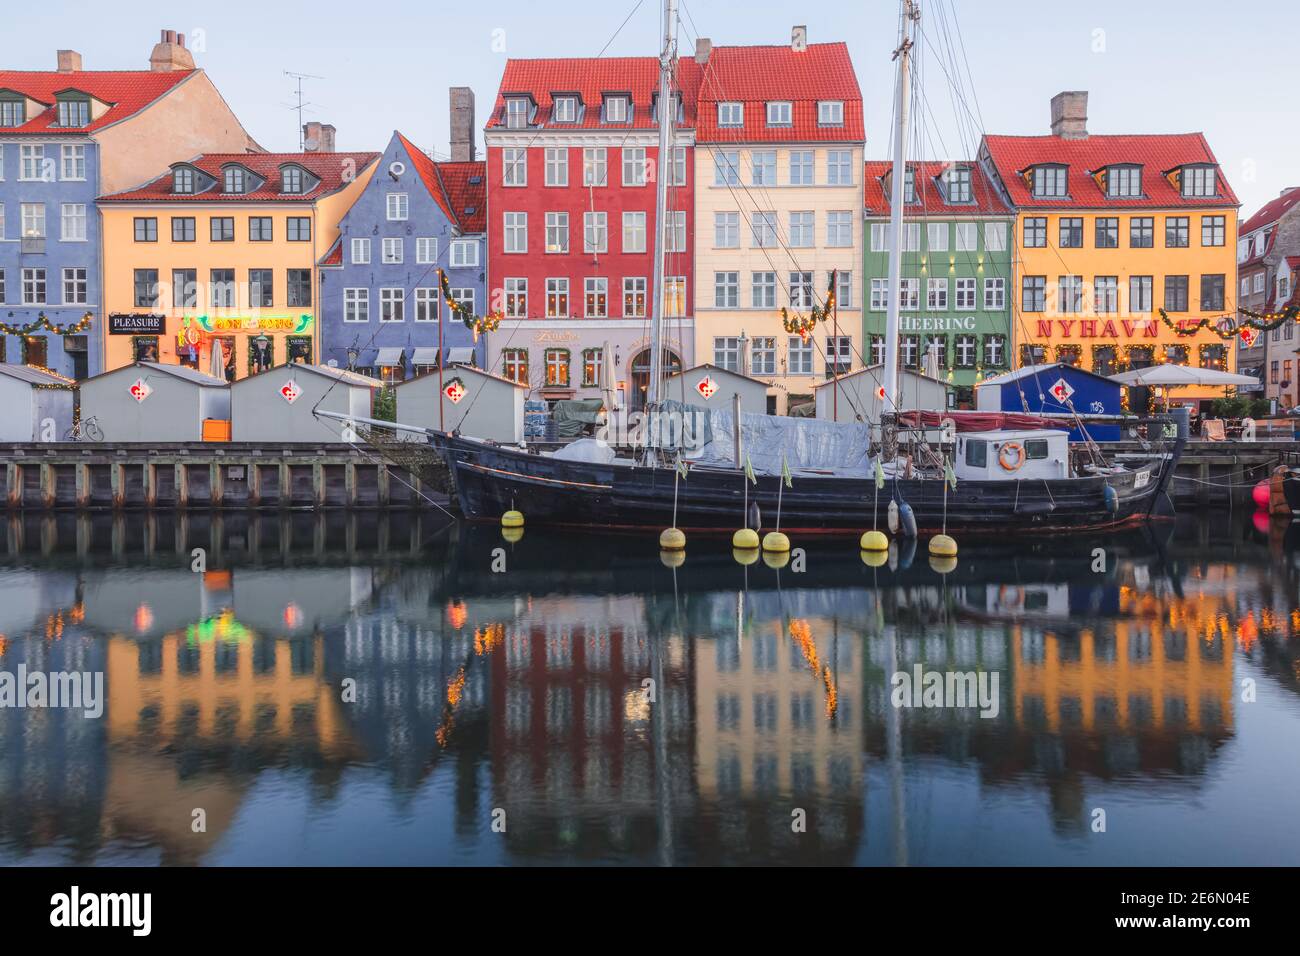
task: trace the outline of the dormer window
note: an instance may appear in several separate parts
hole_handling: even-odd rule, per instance
[[[969,166],[961,165],[950,165],[943,174],[947,203],[968,203],[972,201],[971,188],[971,170]]]
[[[605,123],[628,123],[629,105],[627,96],[610,96],[605,98]]]
[[[58,125],[62,127],[84,127],[90,124],[90,104],[88,99],[82,98],[67,98],[58,100]]]
[[[909,204],[916,203],[915,176],[915,169],[910,167],[905,171],[904,192],[904,202]]]
[[[180,194],[193,194],[195,190],[195,177],[194,170],[186,165],[173,169],[173,193]]]
[[[1216,167],[1208,165],[1191,165],[1183,167],[1181,179],[1181,193],[1183,197],[1191,198],[1217,197],[1217,182]]]
[[[522,129],[528,127],[531,103],[526,97],[511,97],[506,99],[506,127],[510,129]]]
[[[1140,166],[1132,165],[1111,166],[1106,174],[1107,195],[1112,198],[1138,198],[1142,196],[1142,170]]]
[[[792,104],[786,100],[767,103],[767,127],[787,127],[792,125]]]
[[[818,126],[844,126],[844,105],[842,101],[818,101]]]
[[[683,111],[681,107],[681,99],[679,94],[669,94],[669,101],[673,118],[673,122],[681,122],[683,118]],[[653,114],[657,122],[659,105],[659,97],[656,93],[653,100],[654,109]]]
[[[720,102],[718,106],[718,127],[742,127],[744,123],[744,104],[740,102]]]
[[[0,99],[0,127],[17,127],[26,124],[26,103],[24,99],[8,98]]]
[[[554,99],[553,120],[558,123],[572,123],[577,121],[577,98],[573,96],[559,96]]]
[[[242,194],[246,192],[247,182],[246,171],[240,166],[228,166],[223,169],[223,192],[229,194]]]
[[[1064,198],[1068,196],[1067,179],[1067,173],[1068,167],[1061,165],[1048,165],[1033,167],[1031,181],[1032,194],[1034,198]]]
[[[282,192],[286,194],[302,194],[305,190],[305,180],[304,171],[298,166],[285,166],[282,170]]]

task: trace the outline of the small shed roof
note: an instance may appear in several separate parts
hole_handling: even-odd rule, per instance
[[[12,363],[0,363],[0,373],[8,377],[34,385],[76,387],[76,381],[47,370],[31,366]]]
[[[384,384],[378,380],[347,369],[304,363],[285,363],[252,376],[242,379],[233,384],[237,386],[265,375],[289,371],[294,373],[303,372],[319,375],[343,384],[372,388],[381,388]]]
[[[184,365],[159,363],[150,361],[138,361],[131,364],[108,370],[86,381],[93,381],[134,369],[142,369],[167,375],[199,386],[227,388],[229,384],[223,379],[215,377]]]
[[[1026,366],[990,377],[976,384],[976,387],[1007,384],[1022,379],[1042,375],[1060,375],[1068,372],[1089,377],[1104,382],[1112,381],[1089,370],[1061,362]]]
[[[700,370],[707,370],[711,373],[742,379],[760,385],[766,389],[771,387],[767,382],[745,374],[726,369],[712,363],[701,363],[683,371],[671,373],[665,377],[669,379],[687,375]]]
[[[883,362],[874,365],[861,368],[824,381],[815,383],[812,388],[816,389],[862,375],[870,372],[874,379],[883,383]],[[931,382],[940,387],[947,388],[947,382],[920,373],[912,369],[900,369],[901,374]]]

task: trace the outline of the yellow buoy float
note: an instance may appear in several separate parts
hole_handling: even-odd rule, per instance
[[[518,527],[502,526],[502,536],[504,540],[510,543],[516,543],[521,540],[524,535],[524,531],[522,527]]]
[[[790,563],[790,553],[787,551],[765,551],[762,554],[763,563],[770,568],[777,570],[784,568]]]
[[[948,574],[957,568],[957,558],[954,556],[944,556],[932,554],[929,559],[929,563],[933,571],[942,574]]]
[[[501,518],[501,525],[505,528],[519,528],[524,526],[524,517],[520,511],[512,509],[504,513]]]
[[[762,550],[766,552],[785,553],[789,553],[791,549],[791,545],[788,537],[784,533],[777,531],[766,533],[762,540]]]
[[[757,548],[749,548],[743,549],[737,548],[733,548],[733,559],[739,564],[746,566],[753,565],[759,560],[760,552]]]
[[[684,549],[669,550],[665,549],[660,551],[660,559],[662,564],[668,568],[673,569],[683,566],[685,559],[685,553]]]
[[[882,532],[878,530],[873,530],[864,533],[861,537],[860,542],[860,550],[870,552],[884,552],[888,551],[889,543],[887,536]]]
[[[760,541],[757,532],[749,528],[743,528],[736,531],[733,535],[732,543],[735,550],[758,550],[760,546]]]
[[[671,527],[664,530],[661,534],[659,541],[661,550],[668,551],[679,551],[684,550],[686,543],[686,538],[684,534],[681,530],[674,527]]]
[[[955,557],[958,552],[957,544],[953,538],[946,534],[940,534],[933,537],[929,543],[929,554],[941,557]]]
[[[880,551],[874,550],[862,550],[860,556],[863,562],[868,566],[874,568],[878,568],[884,566],[888,560],[889,556],[887,550]]]

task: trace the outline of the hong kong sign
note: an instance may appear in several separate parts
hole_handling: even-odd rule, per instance
[[[109,333],[115,335],[162,335],[165,327],[165,316],[160,314],[111,313],[108,317]]]
[[[197,320],[206,332],[234,332],[247,331],[303,333],[311,329],[312,317],[309,313],[297,316],[227,316],[219,317],[199,316]]]

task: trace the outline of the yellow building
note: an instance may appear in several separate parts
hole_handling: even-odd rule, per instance
[[[317,264],[338,236],[338,222],[371,177],[378,154],[319,152],[212,154],[173,164],[168,173],[140,187],[100,198],[104,252],[105,370],[111,370],[138,360],[176,362],[211,372],[217,344],[228,381],[289,361],[314,362],[320,356]]]
[[[1045,136],[985,136],[980,156],[1017,210],[1012,330],[1018,366],[1061,360],[1105,375],[1164,362],[1231,370],[1235,362],[1234,338],[1223,339],[1216,330],[1222,321],[1235,315],[1237,200],[1203,134],[1091,136],[1087,131],[1087,92],[1064,92],[1052,99],[1052,134]],[[1175,403],[1222,397],[1221,388],[1179,388],[1169,397]]]
[[[844,43],[808,44],[805,30],[796,26],[790,46],[712,47],[701,39],[695,61],[701,65],[695,156],[695,359],[768,382],[768,411],[785,414],[791,406],[813,401],[813,386],[835,374],[862,367],[863,156],[864,136],[860,90]],[[831,273],[837,275],[837,306],[828,320],[803,336],[786,330],[781,309],[794,318],[827,306]]]

